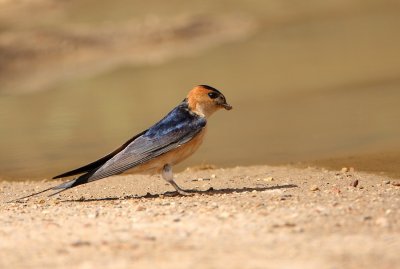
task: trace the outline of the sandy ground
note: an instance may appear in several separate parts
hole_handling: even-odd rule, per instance
[[[20,203],[5,203],[5,201],[50,186],[55,182],[0,182],[0,221],[0,268],[227,268],[399,268],[400,264],[400,181],[381,176],[350,171],[329,171],[313,168],[301,169],[289,167],[256,166],[225,169],[189,170],[177,175],[177,181],[183,188],[193,190],[194,195],[190,197],[177,196],[159,177],[128,175],[119,176],[82,186],[52,198],[44,196],[28,199]]]

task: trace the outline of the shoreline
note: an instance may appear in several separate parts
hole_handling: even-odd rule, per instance
[[[304,160],[288,162],[276,162],[272,161],[266,164],[247,164],[242,166],[232,165],[225,165],[223,166],[205,163],[197,165],[178,165],[175,170],[178,174],[187,171],[205,170],[216,169],[232,169],[236,167],[250,167],[259,166],[282,167],[290,167],[304,169],[308,168],[332,171],[339,171],[343,169],[346,169],[363,173],[367,173],[395,179],[400,179],[400,169],[396,162],[400,159],[400,152],[396,151],[383,151],[379,152],[372,152],[330,157],[317,159]],[[51,179],[54,173],[55,175],[64,169],[59,169],[51,174],[49,173],[39,173],[32,177],[21,175],[11,175],[10,172],[6,173],[0,174],[0,181],[11,182],[54,182],[55,180]],[[134,175],[127,170],[123,175]],[[66,167],[64,170],[67,170],[71,168]],[[74,165],[79,167],[79,164]]]

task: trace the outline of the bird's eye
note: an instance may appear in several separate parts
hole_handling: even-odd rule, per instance
[[[211,99],[214,99],[218,97],[218,93],[214,92],[209,92],[208,95]]]

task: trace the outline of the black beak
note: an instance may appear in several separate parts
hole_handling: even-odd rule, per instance
[[[216,101],[216,103],[227,110],[231,110],[233,107],[227,103],[225,97],[221,94]]]
[[[230,105],[226,103],[222,104],[221,103],[222,107],[223,107],[227,110],[231,110],[233,107]]]

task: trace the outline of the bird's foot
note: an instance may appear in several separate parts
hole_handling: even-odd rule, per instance
[[[180,195],[187,196],[191,196],[194,194],[192,193],[187,192],[178,186],[175,181],[171,179],[171,180],[168,181]]]
[[[181,189],[176,189],[179,194],[185,196],[192,196],[195,194],[187,192]]]

